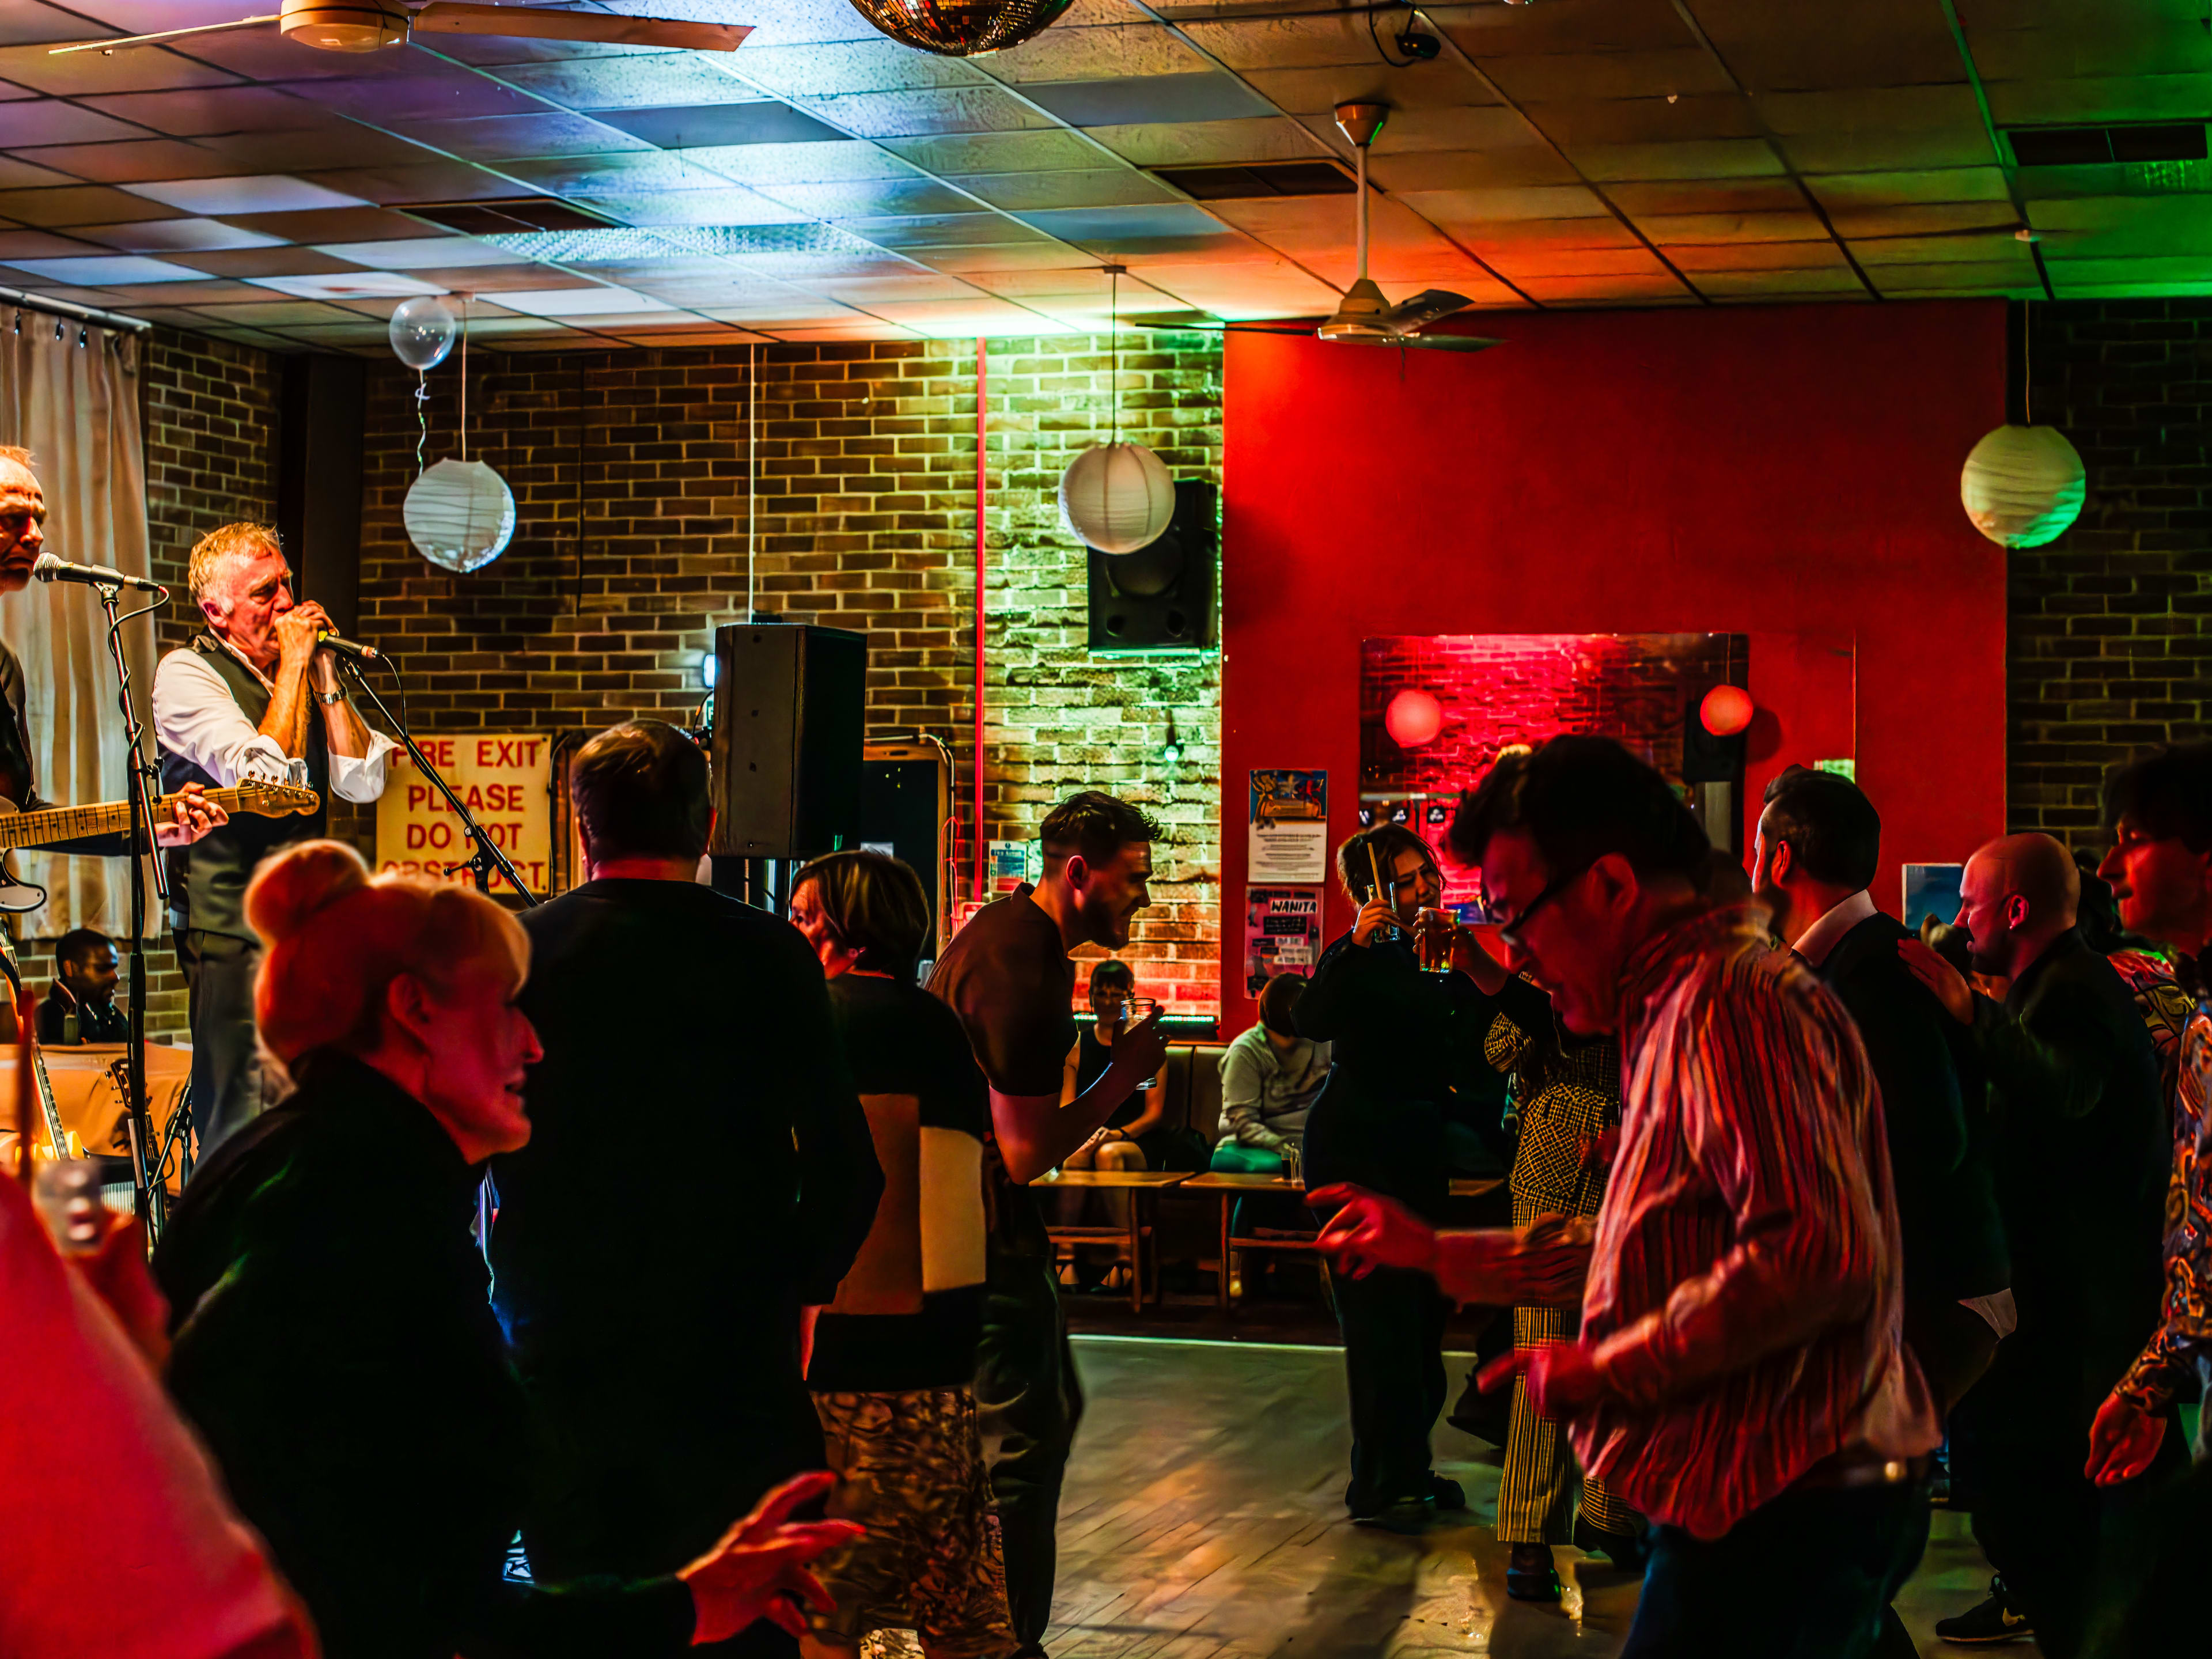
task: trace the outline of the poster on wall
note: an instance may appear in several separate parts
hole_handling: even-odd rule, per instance
[[[1932,915],[1940,921],[1949,923],[1960,911],[1964,865],[1959,864],[1906,864],[1902,867],[1902,915],[1905,925],[1917,932],[1924,918]]]
[[[1244,960],[1246,994],[1255,999],[1269,978],[1285,972],[1310,977],[1321,951],[1322,890],[1317,886],[1262,887],[1249,887],[1245,921]]]
[[[1249,881],[1256,884],[1326,882],[1328,861],[1327,781],[1325,770],[1267,769],[1249,772]]]
[[[994,840],[989,842],[988,889],[993,897],[1014,893],[1023,883],[1035,884],[1042,878],[1042,843],[1036,841]]]
[[[550,793],[552,740],[541,735],[476,733],[468,736],[420,738],[417,745],[537,895],[546,895],[550,872],[551,817]],[[471,879],[465,870],[448,876],[446,866],[465,861],[472,851],[458,816],[404,750],[393,752],[388,763],[386,788],[377,804],[376,861],[379,869],[459,882]],[[502,880],[493,890],[502,896],[508,890]]]

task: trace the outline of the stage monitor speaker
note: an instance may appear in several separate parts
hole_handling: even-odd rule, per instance
[[[851,844],[889,854],[908,864],[920,877],[929,902],[932,943],[925,946],[924,956],[933,959],[950,934],[944,926],[947,886],[947,825],[951,814],[951,787],[945,757],[941,749],[926,743],[884,742],[868,744],[864,751],[857,836]]]
[[[721,626],[715,631],[716,672],[711,750],[718,819],[710,851],[719,856],[765,860],[804,858],[856,844],[865,725],[866,636],[853,631],[792,624],[757,623]]]
[[[1212,608],[1217,558],[1217,488],[1210,483],[1181,480],[1175,484],[1176,508],[1169,527],[1157,540],[1126,555],[1109,555],[1088,547],[1089,646],[1095,653],[1154,652],[1203,648],[1212,642]]]

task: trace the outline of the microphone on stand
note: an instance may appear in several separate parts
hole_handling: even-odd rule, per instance
[[[318,630],[317,646],[328,648],[341,655],[360,661],[373,661],[380,659],[381,653],[375,648],[352,641],[328,630]]]
[[[165,586],[149,578],[129,574],[112,568],[66,562],[50,552],[41,552],[32,571],[40,580],[48,582],[59,580],[152,592],[166,592]]]

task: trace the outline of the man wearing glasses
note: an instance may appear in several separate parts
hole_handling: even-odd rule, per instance
[[[1940,1431],[1927,1386],[1901,1344],[1900,1248],[1881,1115],[1863,1048],[1844,1011],[1802,965],[1771,953],[1753,912],[1706,899],[1707,836],[1662,776],[1608,740],[1565,736],[1498,765],[1460,806],[1448,841],[1455,859],[1478,866],[1512,967],[1528,969],[1573,1034],[1615,1033],[1626,1065],[1620,1146],[1594,1232],[1540,1221],[1523,1233],[1438,1234],[1400,1206],[1353,1194],[1322,1240],[1352,1274],[1381,1267],[1431,1271],[1451,1296],[1498,1304],[1556,1298],[1582,1310],[1580,1338],[1498,1362],[1494,1380],[1523,1371],[1540,1412],[1568,1423],[1582,1467],[1656,1523],[1645,1586],[1623,1657],[1760,1652],[1779,1639],[1801,1652],[1865,1654],[1888,1598],[1917,1564],[1926,1537],[1925,1472]]]

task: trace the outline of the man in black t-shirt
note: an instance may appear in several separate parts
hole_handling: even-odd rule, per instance
[[[1135,913],[1146,906],[1156,823],[1110,794],[1086,791],[1061,804],[1042,823],[1043,880],[983,908],[954,936],[928,987],[958,1014],[990,1088],[992,1135],[987,1163],[992,1221],[987,1258],[987,1298],[975,1389],[1004,1537],[1010,1607],[1026,1655],[1039,1655],[1052,1610],[1058,1498],[1082,1401],[1059,1300],[1046,1224],[1027,1186],[1082,1146],[1166,1056],[1157,1014],[1120,1034],[1107,1072],[1069,1106],[1060,1105],[1064,1061],[1077,1036],[1070,951],[1084,944],[1125,947]]]

